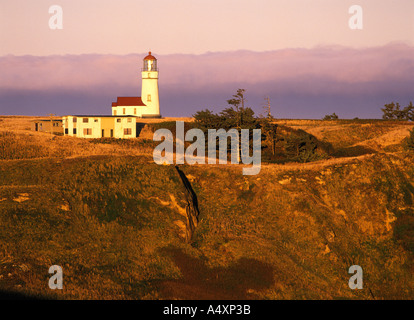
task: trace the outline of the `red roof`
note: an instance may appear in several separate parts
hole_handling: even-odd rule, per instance
[[[113,102],[112,104],[113,108],[115,106],[146,106],[142,101],[141,97],[117,97],[117,102]]]
[[[153,56],[152,55],[150,50],[149,55],[148,55],[143,59],[146,60],[158,60]]]

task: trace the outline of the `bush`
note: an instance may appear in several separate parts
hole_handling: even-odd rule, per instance
[[[325,120],[335,120],[339,119],[338,115],[337,115],[334,113],[330,115],[324,115],[326,116],[322,119]]]
[[[316,137],[302,130],[297,130],[288,135],[285,139],[285,152],[288,158],[292,160],[305,163],[306,162],[316,161],[328,156],[328,153],[326,149],[322,147],[321,142],[318,141]]]
[[[405,139],[405,148],[410,151],[414,151],[414,128],[410,131],[410,135]]]
[[[280,162],[282,163],[290,161],[307,162],[320,160],[328,157],[333,151],[333,147],[327,142],[320,141],[314,136],[300,129],[299,130],[284,126],[278,126],[276,137],[276,154],[272,155],[270,147],[265,144],[262,156],[265,161],[276,162]]]

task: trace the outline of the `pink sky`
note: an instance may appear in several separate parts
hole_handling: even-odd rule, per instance
[[[414,45],[414,0],[365,0],[361,1],[347,0],[173,0],[55,0],[20,0],[2,1],[0,3],[0,56],[9,54],[18,55],[83,54],[87,53],[108,54],[120,54],[139,53],[151,50],[160,54],[184,53],[191,54],[240,50],[265,51],[289,48],[311,48],[321,45],[340,45],[354,47],[368,47],[384,45],[396,41]],[[50,5],[60,5],[63,10],[63,30],[51,30],[48,23],[51,16],[48,11]],[[357,4],[363,8],[363,30],[351,30],[348,25],[348,21],[352,15],[348,12],[350,7]]]
[[[311,78],[319,78],[336,83],[351,84],[381,81],[401,81],[412,82],[414,67],[414,48],[403,44],[394,44],[375,48],[357,49],[335,46],[321,47],[313,49],[287,49],[265,52],[240,51],[194,55],[186,54],[156,55],[159,61],[160,71],[160,83],[164,86],[175,87],[179,90],[200,89],[213,85],[218,87],[223,84],[243,82],[247,84],[276,83],[284,87],[275,90],[295,90],[290,84]],[[135,86],[138,92],[141,84],[140,73],[142,58],[148,53],[124,55],[60,55],[44,57],[26,56],[19,57],[7,56],[0,58],[0,67],[2,74],[0,85],[2,89],[53,90],[61,89],[87,91],[107,86],[125,88]],[[308,88],[301,88],[302,92],[318,94],[327,89],[314,85]]]
[[[220,110],[226,106],[226,100],[239,88],[246,88],[249,105],[258,113],[262,112],[261,106],[268,95],[281,117],[296,117],[319,118],[325,114],[334,112],[343,117],[380,117],[382,105],[396,99],[403,105],[413,99],[414,77],[414,47],[403,44],[393,44],[385,46],[363,49],[353,49],[337,46],[330,46],[311,49],[285,49],[266,52],[238,51],[197,55],[183,54],[157,55],[160,74],[161,110],[164,116],[191,115],[203,108]],[[109,114],[111,102],[118,96],[139,96],[141,88],[140,71],[142,60],[146,53],[125,55],[60,55],[44,57],[26,56],[17,57],[11,56],[0,57],[0,68],[2,72],[0,79],[0,114],[44,114],[51,112],[59,114],[84,113]]]
[[[319,118],[334,111],[342,117],[380,117],[383,104],[395,100],[403,104],[413,101],[414,1],[410,0],[366,0],[358,2],[347,0],[149,0],[36,0],[0,1],[0,114],[22,114],[41,115],[51,112],[60,114],[83,113],[110,114],[109,104],[119,95],[140,96],[140,71],[142,59],[149,49],[159,58],[161,108],[163,115],[174,116],[190,115],[202,108],[220,109],[226,106],[225,101],[239,88],[246,88],[249,104],[258,113],[262,112],[264,97],[269,96],[280,117]],[[357,3],[363,8],[363,30],[350,30],[348,23],[350,18],[349,7]],[[54,4],[63,8],[63,30],[49,29],[49,8]]]

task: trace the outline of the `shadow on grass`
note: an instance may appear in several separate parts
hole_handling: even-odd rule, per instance
[[[377,151],[368,147],[362,146],[351,146],[353,147],[348,147],[337,149],[333,154],[334,157],[354,157],[363,155],[368,154],[377,153]]]
[[[257,299],[255,292],[270,288],[274,283],[273,269],[270,265],[254,259],[242,258],[228,267],[221,267],[209,268],[206,264],[205,260],[192,257],[176,248],[162,248],[161,252],[171,256],[174,262],[179,268],[182,275],[182,279],[172,280],[163,280],[156,284],[162,299],[206,300],[238,300]]]

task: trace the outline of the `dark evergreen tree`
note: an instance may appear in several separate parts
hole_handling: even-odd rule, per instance
[[[381,117],[385,120],[391,120],[396,118],[395,110],[396,106],[394,102],[387,104],[384,105],[384,108],[380,109],[383,111],[383,116]]]
[[[217,128],[219,127],[222,120],[220,116],[207,109],[204,110],[196,112],[193,116],[194,117],[196,126],[197,126],[204,131],[211,129]]]
[[[414,106],[411,100],[409,104],[409,105],[404,108],[403,112],[405,116],[405,120],[414,121]]]

